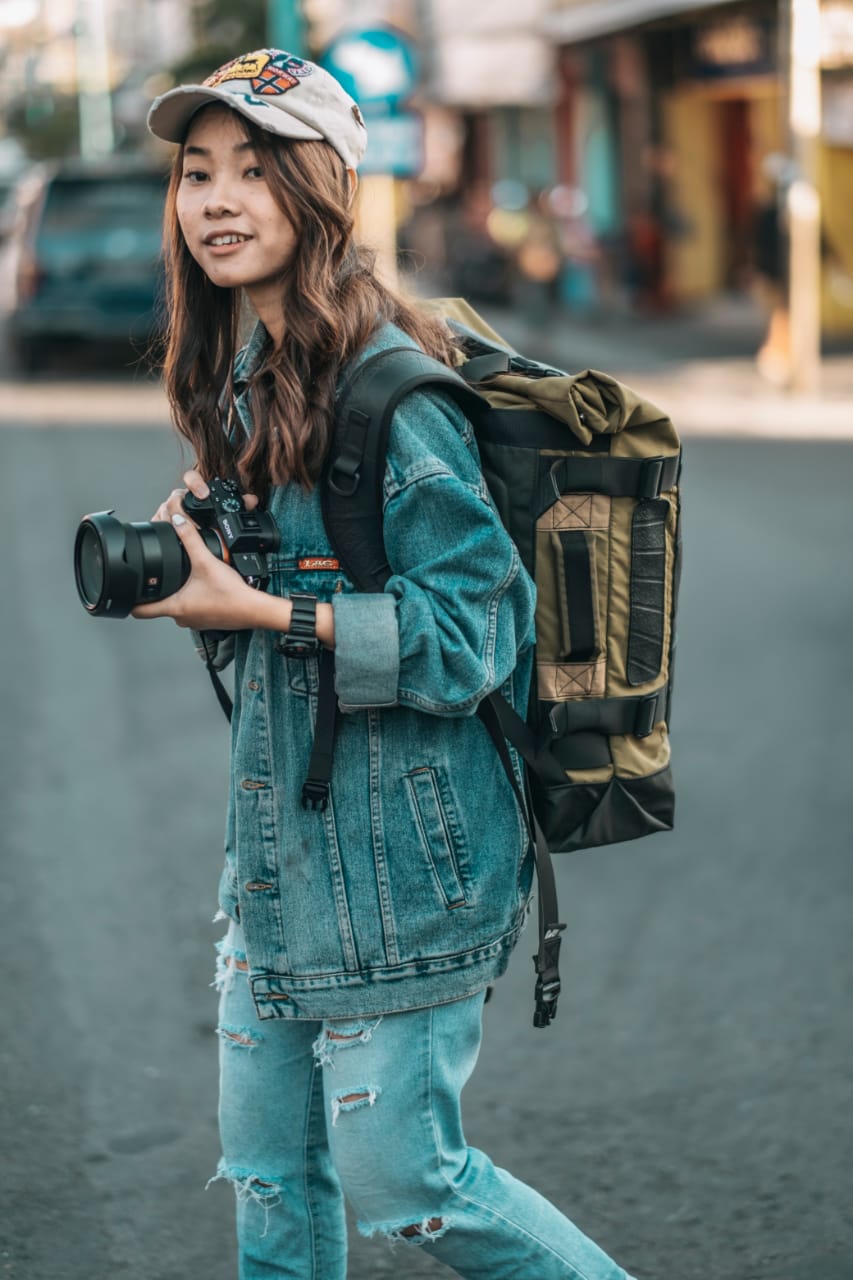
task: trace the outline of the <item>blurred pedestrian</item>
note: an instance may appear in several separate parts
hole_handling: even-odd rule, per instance
[[[550,321],[557,298],[557,286],[562,266],[562,256],[557,225],[549,206],[546,192],[537,192],[530,197],[527,209],[528,218],[525,236],[517,250],[516,259],[519,276],[519,302],[526,322],[534,327],[546,324]]]
[[[788,304],[788,270],[789,240],[785,201],[791,175],[788,159],[779,153],[771,153],[761,159],[756,170],[752,223],[751,261],[755,290],[766,317],[766,331],[755,358],[758,370],[766,380],[777,386],[786,386],[790,376],[790,326]]]
[[[461,1277],[626,1280],[626,1274],[547,1201],[465,1143],[458,1098],[478,1056],[485,988],[505,967],[525,917],[532,872],[530,844],[513,795],[473,710],[488,692],[513,680],[519,702],[531,670],[534,594],[507,534],[485,496],[471,432],[460,411],[436,394],[414,393],[394,413],[384,490],[384,539],[393,573],[382,594],[353,593],[323,529],[320,481],[341,373],[378,348],[407,344],[451,362],[450,334],[379,283],[369,256],[353,243],[351,205],[367,134],[357,106],[325,70],[277,49],[237,57],[201,85],[182,86],[156,99],[148,120],[156,135],[179,144],[166,200],[169,326],[165,373],[176,425],[196,454],[185,485],[201,499],[214,476],[231,476],[273,513],[283,539],[268,593],[258,592],[207,550],[175,490],[154,517],[172,520],[192,565],[189,580],[174,596],[136,609],[136,617],[169,616],[198,632],[224,632],[236,656],[230,794],[220,905],[228,929],[219,954],[222,1177],[236,1188],[240,1276],[343,1280],[346,1273],[345,1195],[364,1233],[424,1245]],[[328,807],[304,808],[299,793],[311,755],[320,653],[333,651],[341,720]],[[247,347],[235,354],[239,307],[244,292],[259,319]]]

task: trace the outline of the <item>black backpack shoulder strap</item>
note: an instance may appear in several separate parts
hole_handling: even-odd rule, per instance
[[[321,496],[324,523],[332,546],[351,580],[362,591],[381,591],[390,574],[382,533],[382,490],[392,415],[403,398],[416,389],[442,389],[469,416],[481,413],[489,406],[456,372],[411,346],[382,350],[360,363],[343,385],[337,400],[332,439],[324,468]]]

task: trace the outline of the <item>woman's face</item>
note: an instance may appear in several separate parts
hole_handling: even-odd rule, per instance
[[[293,225],[275,202],[258,163],[258,159],[234,112],[226,107],[207,107],[190,127],[184,147],[183,167],[176,198],[177,219],[191,255],[214,284],[227,288],[244,287],[259,314],[273,306],[281,309],[281,279],[297,240]]]

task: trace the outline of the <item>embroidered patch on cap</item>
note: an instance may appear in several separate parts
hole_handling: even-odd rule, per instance
[[[259,74],[262,69],[268,65],[271,60],[271,55],[264,50],[236,58],[220,67],[201,83],[208,87],[215,87],[226,81],[236,79],[251,79]]]
[[[339,571],[341,566],[339,560],[333,557],[305,557],[298,560],[297,565],[297,569],[305,571]]]
[[[283,53],[273,55],[268,51],[262,50],[231,61],[212,74],[204,83],[206,87],[216,87],[226,82],[236,80],[249,80],[254,93],[267,96],[283,94],[297,86],[300,80],[312,75],[313,65],[291,54]]]

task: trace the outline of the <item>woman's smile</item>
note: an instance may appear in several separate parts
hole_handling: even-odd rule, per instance
[[[246,233],[234,232],[212,232],[204,237],[203,244],[208,251],[215,257],[227,256],[237,251],[254,237]]]

